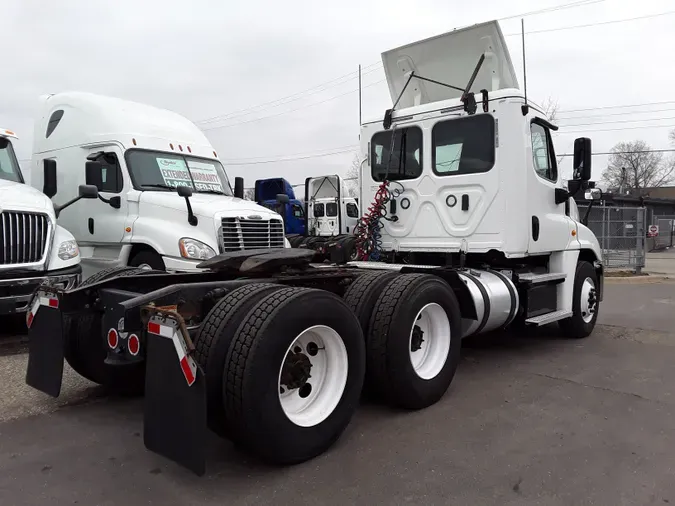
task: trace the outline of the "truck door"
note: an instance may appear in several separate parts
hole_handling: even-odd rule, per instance
[[[535,118],[530,125],[530,133],[531,141],[526,152],[531,153],[528,162],[527,190],[525,196],[529,210],[528,225],[530,232],[528,242],[528,253],[533,254],[565,250],[572,239],[571,234],[573,227],[570,219],[565,213],[565,203],[555,204],[555,188],[561,188],[555,154],[551,136],[550,129],[545,121]]]
[[[107,201],[114,197],[119,198],[119,207],[104,202],[100,199],[82,200],[77,204],[77,211],[79,218],[79,234],[78,241],[83,251],[83,260],[89,260],[108,262],[118,257],[125,235],[132,236],[124,230],[132,224],[128,222],[128,202],[126,196],[127,192],[132,189],[130,180],[124,177],[122,168],[123,156],[119,147],[107,146],[103,148],[92,149],[88,151],[82,161],[81,169],[84,173],[86,159],[99,162],[102,166],[102,184],[99,190],[99,196]]]
[[[345,217],[345,229],[344,233],[350,234],[354,232],[354,229],[358,221],[359,216],[359,212],[357,204],[355,202],[349,201],[344,202],[345,199],[343,199],[344,208],[343,217]]]

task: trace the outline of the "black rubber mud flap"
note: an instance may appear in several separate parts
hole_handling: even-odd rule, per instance
[[[185,467],[200,476],[204,475],[206,470],[206,440],[207,436],[206,395],[205,378],[203,372],[197,367],[194,383],[190,386],[186,380],[174,343],[171,338],[153,334],[148,331],[147,338],[145,398],[144,407],[144,443],[147,449],[163,456]]]
[[[29,323],[29,356],[26,377],[26,384],[53,397],[59,397],[62,384],[64,361],[64,341],[62,333],[62,315],[58,307],[58,299],[54,296],[39,293],[29,308],[27,323]],[[49,301],[55,301],[56,307],[49,305]]]

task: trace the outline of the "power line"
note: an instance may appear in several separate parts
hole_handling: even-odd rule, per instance
[[[293,157],[285,158],[245,162],[235,163],[229,163],[226,165],[252,165],[274,163],[279,163],[289,161],[294,161],[314,158],[318,158],[337,155],[345,153],[352,152],[354,148],[350,148],[337,151],[326,153],[311,155],[304,156],[300,157]]]
[[[558,111],[567,113],[574,112],[582,112],[600,110],[613,109],[620,108],[639,107],[657,105],[671,104],[675,104],[675,99],[670,101],[656,102],[636,104],[624,105],[603,106],[580,109],[572,109],[562,110]],[[577,119],[575,118],[566,118],[569,119]]]
[[[560,124],[561,128],[571,127],[586,126],[590,126],[606,124],[614,124],[629,123],[649,121],[675,120],[675,117],[666,117],[664,118],[652,118],[629,120],[620,120],[602,121],[591,123],[582,123],[565,125],[561,125]]]
[[[289,99],[298,100],[294,98],[308,93],[312,94],[331,87],[327,85],[349,78],[343,82],[347,82],[358,77],[358,71],[353,71],[348,73],[316,85],[312,87],[295,93],[290,95],[266,102],[261,103],[253,106],[199,120],[193,121],[196,123],[206,123],[219,120],[234,115],[257,109],[261,107],[270,106]],[[381,62],[375,62],[363,67],[362,70],[365,70],[377,65],[381,65]],[[333,87],[344,83],[342,82],[333,85]],[[372,69],[373,72],[378,69]]]
[[[353,80],[358,78],[358,70],[338,79],[342,79],[341,82],[335,82],[337,79],[329,82],[323,85],[319,85],[313,88],[292,95],[237,111],[194,122],[200,124],[206,124],[243,117],[251,114],[257,110],[262,110],[274,108],[294,102],[327,90],[331,88],[345,84]],[[384,66],[380,65],[365,72],[362,72],[362,76],[367,75],[382,69]],[[347,76],[352,76],[347,79],[344,79]],[[371,65],[364,68],[373,67]],[[334,84],[325,85],[332,82]]]
[[[358,92],[358,88],[348,92],[325,99],[317,102],[313,102],[287,111],[283,111],[270,115],[252,119],[241,122],[234,123],[206,128],[202,128],[203,131],[207,131],[225,128],[247,124],[256,122],[280,116],[298,111],[306,108],[311,107],[331,101],[354,93]],[[362,87],[364,89],[371,87],[386,81],[386,79],[383,79]]]
[[[581,0],[565,4],[544,8],[515,15],[511,15],[506,17],[498,18],[499,21],[503,21],[511,19],[524,17],[547,13],[553,12],[561,10],[579,7],[582,7],[602,2],[605,0]]]
[[[577,29],[601,26],[626,22],[646,19],[664,16],[667,15],[675,14],[675,11],[668,11],[660,13],[616,20],[613,20],[601,22],[597,22],[585,24],[554,28],[537,30],[526,32],[526,35],[554,32],[566,30]],[[521,36],[521,33],[505,34],[506,37],[515,36]]]
[[[598,156],[618,154],[631,154],[654,153],[658,153],[675,152],[675,149],[649,149],[651,150],[633,151],[621,151],[599,152],[595,152],[590,156]],[[555,155],[561,157],[565,157],[574,156],[573,153],[567,153],[563,154]]]
[[[587,130],[561,131],[558,133],[563,134],[591,133],[602,132],[619,131],[640,129],[651,128],[655,129],[660,128],[675,128],[675,125],[655,125],[650,126],[625,127],[610,129],[597,129]]]
[[[616,116],[622,116],[632,114],[646,114],[662,112],[666,112],[675,111],[675,108],[668,108],[664,109],[655,110],[647,111],[629,111],[613,113],[608,113],[596,115],[585,115],[566,118],[556,118],[556,124],[562,121],[585,119],[602,118]],[[640,119],[635,121],[641,121]]]
[[[294,157],[302,157],[317,154],[323,153],[325,151],[331,151],[347,149],[355,149],[359,147],[358,143],[344,146],[327,148],[322,150],[317,150],[310,152],[297,153],[289,154],[271,155],[256,157],[245,158],[229,159],[221,159],[221,162],[235,164],[239,162],[244,162],[253,161],[261,159],[266,160],[285,158]]]

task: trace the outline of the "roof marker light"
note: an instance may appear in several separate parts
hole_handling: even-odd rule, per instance
[[[135,138],[132,138],[132,142],[135,147],[137,144],[137,142]]]
[[[180,145],[178,146],[180,151],[182,152],[183,150],[182,145]]]

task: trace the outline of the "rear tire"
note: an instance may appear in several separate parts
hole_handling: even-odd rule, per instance
[[[386,286],[378,299],[369,324],[370,330],[367,345],[368,362],[367,366],[369,386],[390,404],[408,409],[422,409],[435,403],[444,395],[453,379],[459,362],[462,336],[460,308],[455,294],[448,284],[436,276],[425,274],[401,274]]]
[[[195,350],[195,358],[205,373],[207,396],[207,419],[209,428],[217,434],[223,437],[227,437],[229,433],[227,429],[223,401],[223,379],[227,372],[227,356],[229,348],[239,326],[251,309],[264,297],[277,290],[285,287],[267,283],[253,283],[235,289],[224,296],[214,305],[202,323],[194,340]]]
[[[226,415],[238,442],[265,460],[276,464],[296,464],[312,458],[324,452],[338,439],[348,424],[358,405],[365,373],[365,350],[362,333],[357,319],[342,300],[328,291],[299,288],[286,288],[268,295],[253,308],[239,328],[229,350],[227,374],[224,381]],[[315,379],[307,378],[307,360],[311,363],[310,371]]]
[[[400,273],[393,271],[381,271],[364,274],[356,278],[347,289],[343,297],[346,304],[351,309],[358,319],[363,332],[364,336],[368,336],[370,331],[370,319],[379,296],[386,285]]]
[[[67,362],[78,374],[89,380],[117,393],[133,395],[142,393],[144,388],[145,362],[136,363],[125,366],[113,366],[105,363],[107,353],[102,328],[102,315],[98,312],[87,311],[63,316],[64,355]],[[131,276],[149,272],[140,268],[128,267],[114,267],[99,271],[80,284],[79,288],[85,287],[101,281],[115,277]]]
[[[586,261],[579,261],[576,268],[573,293],[572,316],[559,322],[559,326],[565,336],[571,338],[585,338],[591,334],[595,326],[598,317],[599,303],[597,300],[597,291],[598,281],[597,274],[592,264]],[[590,303],[593,298],[594,300],[593,304]]]

